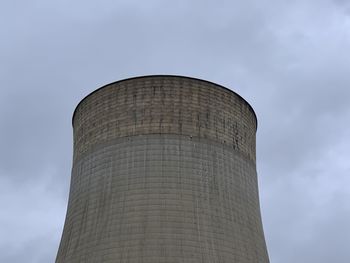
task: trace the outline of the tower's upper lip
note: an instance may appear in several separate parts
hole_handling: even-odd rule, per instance
[[[72,120],[72,125],[74,122],[74,118],[77,110],[84,100],[92,95],[96,92],[102,89],[111,85],[123,82],[137,79],[148,78],[166,77],[169,78],[181,78],[199,81],[211,84],[224,89],[234,94],[239,98],[246,104],[247,104],[254,116],[256,124],[256,129],[258,125],[257,117],[255,112],[252,106],[241,96],[237,93],[228,88],[225,87],[216,83],[210,81],[192,77],[177,75],[171,75],[163,74],[165,75],[158,74],[160,75],[146,75],[133,77],[119,80],[105,85],[93,91],[84,97],[77,105],[73,113]]]

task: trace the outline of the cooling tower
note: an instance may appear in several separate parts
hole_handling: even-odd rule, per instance
[[[128,263],[265,263],[269,262],[262,226],[257,185],[255,140],[257,121],[253,109],[242,97],[228,89],[211,82],[187,77],[155,75],[121,80],[98,89],[83,99],[76,108],[73,116],[74,144],[73,165],[67,214],[56,263],[115,263],[119,262]]]

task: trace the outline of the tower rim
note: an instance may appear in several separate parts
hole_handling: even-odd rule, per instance
[[[222,85],[218,84],[214,82],[199,78],[191,77],[182,75],[162,74],[151,74],[149,75],[140,75],[138,76],[121,79],[104,85],[91,92],[80,100],[73,112],[72,119],[72,125],[74,128],[74,120],[77,110],[79,107],[86,99],[94,94],[99,91],[109,86],[127,81],[138,79],[149,78],[167,77],[170,78],[180,78],[198,81],[210,84],[228,91],[236,96],[245,103],[253,114],[255,121],[256,127],[256,131],[258,127],[258,121],[257,116],[253,108],[249,102],[236,92]]]

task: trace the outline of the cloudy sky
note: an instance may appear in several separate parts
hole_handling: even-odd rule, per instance
[[[23,263],[46,263],[54,261],[62,232],[68,196],[72,153],[72,136],[71,117],[76,104],[91,91],[109,82],[138,75],[157,74],[176,74],[206,79],[226,86],[242,95],[255,109],[259,119],[257,159],[261,204],[264,227],[271,263],[350,263],[350,85],[350,1],[346,0],[244,0],[211,1],[205,0],[120,0],[83,1],[1,0],[0,5],[0,239],[0,262]]]

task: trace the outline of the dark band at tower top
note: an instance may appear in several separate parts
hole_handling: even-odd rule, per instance
[[[210,81],[196,78],[192,77],[175,75],[147,75],[145,76],[140,76],[124,79],[107,84],[92,92],[86,96],[79,102],[74,111],[72,118],[72,125],[74,122],[74,117],[78,107],[83,103],[85,99],[92,95],[96,92],[100,91],[100,90],[112,85],[117,85],[121,83],[121,82],[130,81],[134,81],[138,79],[151,78],[178,78],[192,80],[197,82],[200,81],[206,83],[210,85],[214,85],[221,88],[226,90],[229,92],[233,93],[239,98],[247,104],[250,108],[255,117],[256,125],[256,127],[258,122],[257,119],[256,114],[252,106],[242,97],[237,93],[232,90],[227,88],[223,86]]]

